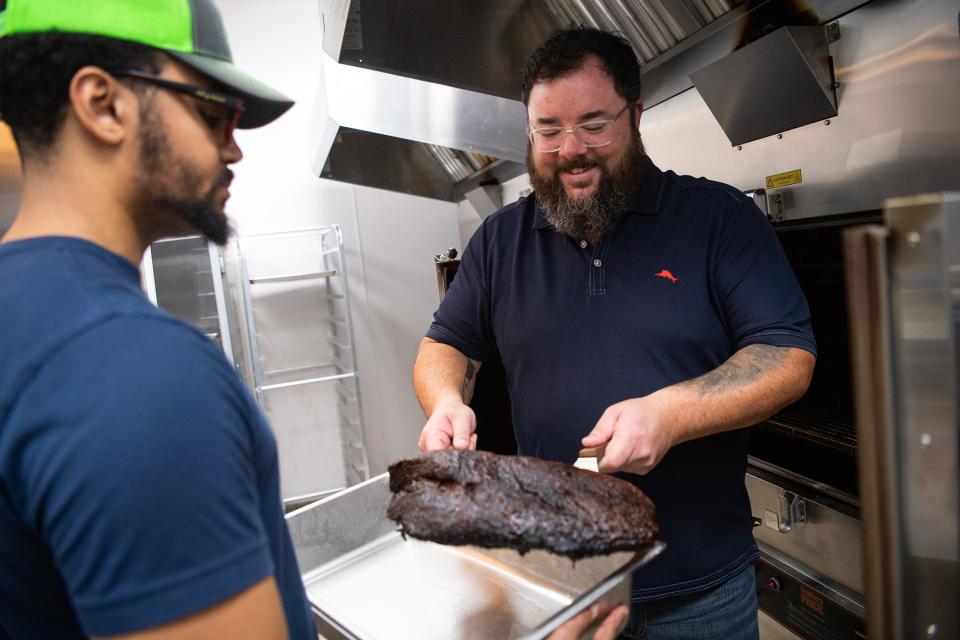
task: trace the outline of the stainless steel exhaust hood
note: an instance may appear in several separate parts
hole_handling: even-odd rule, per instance
[[[410,78],[338,63],[328,58],[323,62],[323,75],[315,113],[314,172],[322,177],[452,201],[461,200],[464,194],[456,189],[483,175],[506,179],[522,173],[526,142],[524,109],[519,102]]]
[[[584,24],[623,32],[635,45],[642,60],[649,60],[727,12],[742,0],[610,0],[486,0],[482,3],[465,0],[319,0],[326,56],[315,121],[313,169],[321,177],[452,201],[467,198],[488,213],[499,203],[496,184],[523,173],[526,150],[525,109],[519,100],[520,68],[527,56],[550,32],[564,25]]]
[[[781,25],[820,25],[866,0],[486,0],[319,0],[325,56],[314,134],[314,172],[321,177],[457,202],[473,191],[477,201],[497,203],[494,184],[523,173],[526,150],[525,111],[519,100],[520,68],[533,49],[556,28],[580,24],[619,32],[630,40],[643,64],[644,101],[647,109],[692,87],[689,75]]]
[[[313,170],[321,177],[444,200],[460,201],[474,188],[486,192],[491,184],[523,174],[526,149],[525,111],[520,101],[415,78],[392,71],[339,63],[342,52],[360,50],[363,36],[370,42],[372,30],[362,31],[349,0],[320,0],[324,31],[324,49],[329,57],[323,60],[323,75],[314,119]],[[385,27],[384,37],[391,35],[391,28]]]

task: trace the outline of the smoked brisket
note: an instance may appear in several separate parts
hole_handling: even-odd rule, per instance
[[[487,452],[447,450],[427,453],[416,458],[398,461],[390,466],[390,489],[394,494],[388,508],[388,516],[398,524],[405,535],[444,544],[513,548],[523,552],[533,549],[544,549],[576,559],[587,556],[622,551],[642,551],[652,545],[658,532],[651,500],[629,482],[607,475],[579,469],[567,464],[519,456],[503,456]]]

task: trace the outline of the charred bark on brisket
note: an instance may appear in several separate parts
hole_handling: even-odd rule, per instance
[[[390,489],[394,494],[388,508],[388,517],[397,522],[405,535],[445,544],[513,548],[523,552],[533,549],[545,549],[574,559],[619,551],[641,551],[652,545],[658,532],[651,500],[630,483],[611,476],[578,469],[570,465],[521,456],[503,456],[486,452],[449,450],[428,453],[416,458],[398,461],[390,466]]]

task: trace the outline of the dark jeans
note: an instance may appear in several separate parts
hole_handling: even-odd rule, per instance
[[[755,587],[755,567],[751,564],[720,585],[709,591],[650,602],[633,604],[627,626],[618,638],[624,640],[758,640],[757,601]]]

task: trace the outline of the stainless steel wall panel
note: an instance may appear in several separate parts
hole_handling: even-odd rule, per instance
[[[960,486],[958,471],[960,408],[960,351],[960,192],[892,200],[885,211],[885,220],[891,232],[889,245],[894,374],[894,410],[899,452],[899,515],[903,542],[901,553],[904,583],[911,586],[902,592],[904,637],[919,637],[933,626],[938,630],[937,638],[960,637],[960,614],[956,605],[960,579]]]
[[[953,190],[960,186],[960,119],[955,116],[960,99],[960,40],[957,36],[957,8],[950,0],[932,0],[921,3],[902,1],[869,4],[840,18],[841,39],[832,45],[838,80],[839,115],[827,123],[819,122],[743,145],[741,150],[731,145],[696,91],[685,92],[644,112],[639,129],[653,161],[682,173],[706,176],[748,190],[765,185],[765,176],[796,169],[802,170],[802,183],[768,191],[768,196],[781,195],[785,220],[881,209],[886,198],[923,192]]]

